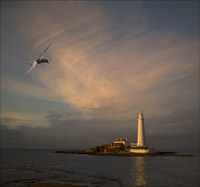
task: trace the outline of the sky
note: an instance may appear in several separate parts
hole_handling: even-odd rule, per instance
[[[199,1],[1,1],[1,148],[42,148],[65,149],[85,149],[98,145],[111,143],[117,138],[128,138],[130,142],[137,142],[137,121],[139,112],[143,111],[145,124],[146,144],[158,149],[187,152],[198,152],[199,142],[199,25]],[[40,64],[28,74],[24,74],[29,68],[26,62],[31,62],[39,57],[51,41],[51,45],[45,57],[49,60],[49,64]]]

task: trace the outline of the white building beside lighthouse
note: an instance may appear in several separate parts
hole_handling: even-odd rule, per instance
[[[131,143],[130,146],[130,152],[137,153],[149,153],[153,152],[153,149],[149,146],[145,145],[145,131],[144,122],[143,113],[141,112],[139,113],[138,122],[138,130],[137,139],[137,143]]]

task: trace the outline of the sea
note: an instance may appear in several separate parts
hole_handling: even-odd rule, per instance
[[[87,186],[90,187],[200,187],[200,156],[188,157],[174,157],[170,156],[164,157],[140,157],[142,156],[134,157],[104,156],[98,156],[82,154],[65,154],[55,153],[55,150],[27,149],[1,149],[1,187],[18,187],[29,186],[35,183],[62,183]]]

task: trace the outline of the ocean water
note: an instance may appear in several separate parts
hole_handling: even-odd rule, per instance
[[[200,187],[200,161],[199,157],[128,157],[106,156],[83,155],[73,154],[64,154],[54,153],[55,150],[27,150],[3,149],[1,152],[1,186],[10,187],[19,187],[28,186],[34,183],[44,182],[78,184],[94,187],[163,187]]]

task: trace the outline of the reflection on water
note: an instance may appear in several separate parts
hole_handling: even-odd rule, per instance
[[[145,187],[147,183],[146,173],[145,168],[145,163],[146,165],[145,158],[143,157],[136,157],[136,179],[135,186],[140,187]]]

